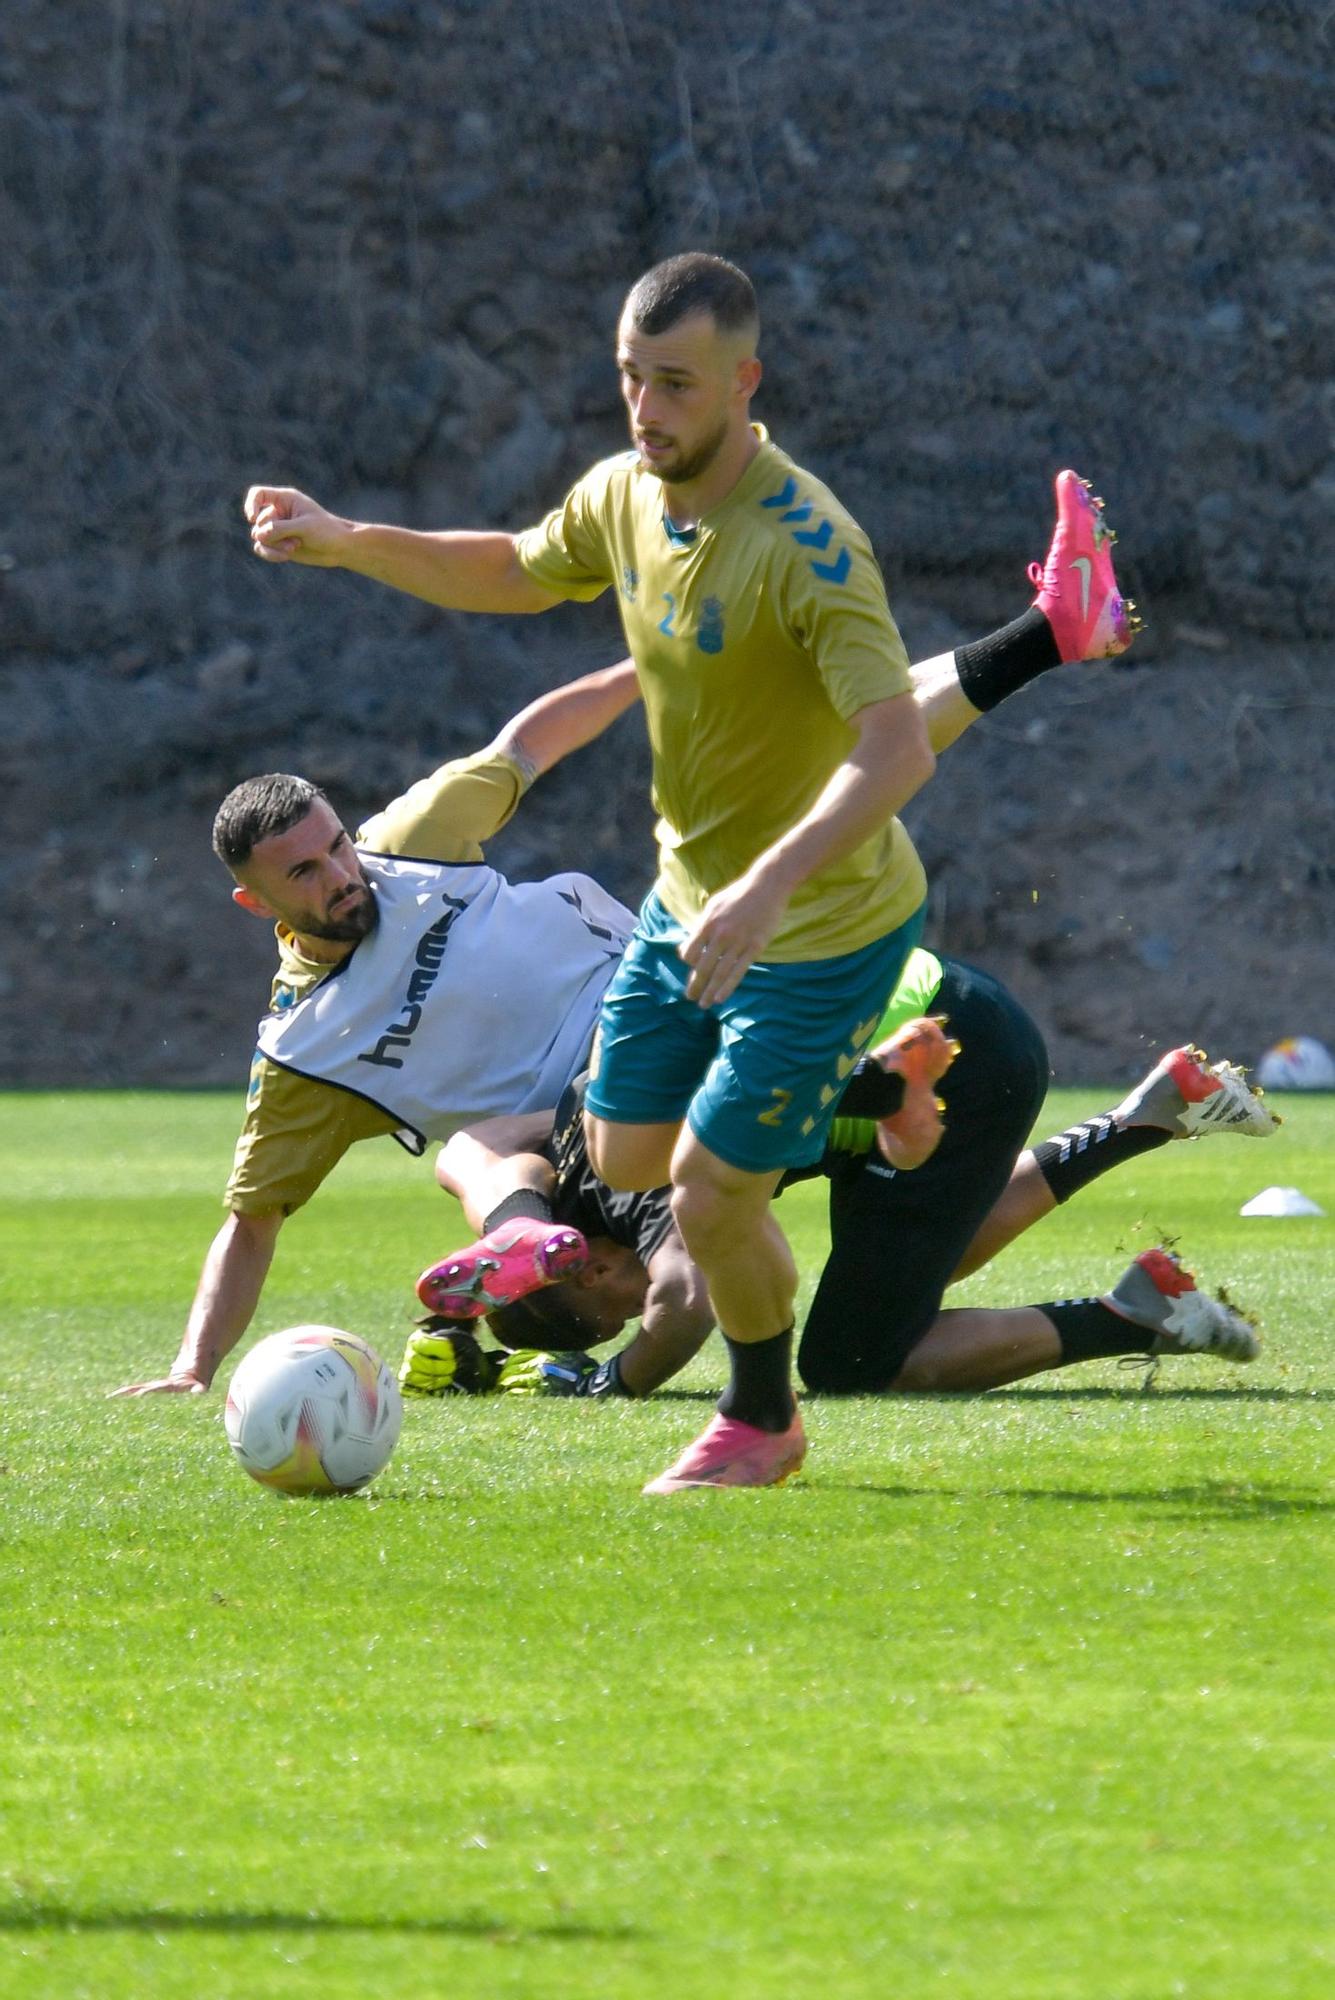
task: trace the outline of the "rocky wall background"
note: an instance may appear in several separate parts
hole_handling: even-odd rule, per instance
[[[1063,1078],[1129,1076],[1152,1047],[1193,1035],[1245,1059],[1286,1031],[1335,1036],[1334,380],[1335,7],[1256,0],[942,6],[820,0],[444,4],[428,0],[9,0],[0,23],[0,332],[6,412],[0,447],[0,1082],[223,1082],[242,1078],[272,954],[262,927],[233,911],[207,836],[216,799],[252,770],[296,767],[329,786],[352,820],[435,762],[479,745],[541,686],[617,655],[615,616],[603,606],[526,621],[453,618],[340,576],[263,568],[248,556],[239,496],[254,478],[299,483],[342,511],[429,526],[527,523],[622,435],[609,343],[621,294],[643,266],[681,247],[716,247],[752,270],[766,319],[761,415],[785,446],[834,484],[873,534],[912,653],[936,652],[1022,608],[1025,564],[1046,548],[1051,473],[1075,463],[1106,493],[1150,631],[1127,663],[1055,674],[984,722],[949,758],[911,818],[934,881],[933,937],[1006,975],[1042,1020]],[[543,785],[493,855],[515,873],[584,864],[632,899],[650,876],[646,756],[635,720]]]

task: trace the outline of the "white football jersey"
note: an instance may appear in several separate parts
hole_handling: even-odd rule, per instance
[[[259,1049],[273,1063],[371,1100],[399,1123],[395,1136],[414,1154],[475,1120],[555,1106],[569,1081],[586,1063],[601,1000],[634,926],[632,914],[588,876],[573,873],[515,885],[489,866],[412,860],[361,852],[380,909],[377,927],[335,970],[294,1005],[268,1014],[259,1024]]]

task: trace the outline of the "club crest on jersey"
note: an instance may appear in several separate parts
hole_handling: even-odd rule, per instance
[[[714,655],[721,653],[724,647],[724,624],[725,608],[721,600],[711,595],[702,601],[696,640],[697,648],[704,653]]]
[[[626,601],[632,604],[636,602],[639,580],[638,570],[628,565],[623,568],[621,586],[621,592]]]

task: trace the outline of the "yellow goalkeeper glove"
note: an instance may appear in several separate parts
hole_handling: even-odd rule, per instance
[[[625,1396],[630,1394],[620,1380],[619,1355],[601,1363],[586,1352],[547,1352],[535,1350],[517,1350],[501,1359],[497,1387],[501,1393],[528,1396],[599,1398],[609,1395]]]
[[[455,1393],[486,1394],[496,1389],[503,1355],[482,1348],[476,1338],[462,1327],[428,1323],[413,1333],[408,1340],[398,1378],[401,1389],[410,1394],[437,1396]]]

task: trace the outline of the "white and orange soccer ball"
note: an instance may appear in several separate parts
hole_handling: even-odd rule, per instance
[[[352,1492],[368,1483],[387,1463],[401,1430],[402,1404],[395,1376],[363,1338],[323,1325],[301,1325],[279,1331],[258,1342],[237,1367],[228,1390],[223,1420],[234,1454],[244,1470],[259,1483],[291,1496]]]

